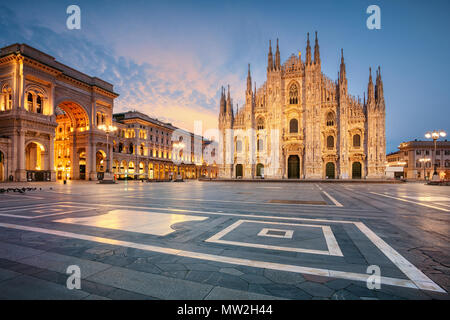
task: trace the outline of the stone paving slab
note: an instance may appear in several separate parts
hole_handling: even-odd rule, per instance
[[[177,300],[178,299],[189,300],[202,299],[210,292],[213,287],[209,285],[161,276],[117,267],[114,267],[89,277],[89,280],[122,289],[161,299]]]

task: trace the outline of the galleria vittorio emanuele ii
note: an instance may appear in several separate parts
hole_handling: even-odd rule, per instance
[[[209,140],[136,111],[114,114],[114,99],[118,97],[111,84],[95,77],[91,77],[58,62],[52,57],[25,44],[15,44],[0,49],[0,181],[50,181],[70,179],[75,180],[93,180],[102,179],[107,171],[115,175],[115,179],[141,179],[164,180],[180,176],[181,178],[216,177],[217,170],[213,162],[207,163],[202,156],[203,152],[215,153]]]

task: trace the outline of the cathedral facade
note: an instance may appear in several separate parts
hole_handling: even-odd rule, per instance
[[[249,65],[244,106],[235,112],[229,88],[227,93],[222,87],[220,103],[219,125],[220,139],[220,157],[219,178],[233,178],[316,179],[382,179],[385,174],[386,149],[385,136],[385,104],[380,67],[376,72],[375,85],[370,70],[367,93],[363,101],[350,95],[348,91],[346,68],[342,51],[338,80],[334,81],[322,73],[318,39],[316,32],[314,52],[313,56],[308,34],[305,60],[299,55],[292,55],[281,65],[278,39],[274,56],[270,42],[269,47],[266,82],[259,88],[253,87]]]

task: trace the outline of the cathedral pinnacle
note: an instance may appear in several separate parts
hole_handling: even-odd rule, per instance
[[[317,30],[315,33],[315,39],[314,56],[314,63],[316,64],[320,64],[320,56],[318,40]]]
[[[309,33],[307,33],[307,40],[306,57],[306,64],[311,64],[311,48],[310,44]]]
[[[273,70],[273,57],[271,44],[271,40],[269,40],[269,48],[268,61],[268,65],[267,70],[269,71]]]
[[[280,56],[279,45],[279,41],[277,37],[277,45],[275,59],[275,67],[278,71],[279,70],[281,66]]]

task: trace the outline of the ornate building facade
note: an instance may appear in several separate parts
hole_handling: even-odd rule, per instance
[[[133,112],[113,115],[114,101],[119,95],[114,92],[113,85],[98,78],[86,75],[55,60],[55,58],[25,44],[15,44],[0,49],[0,182],[9,181],[51,181],[67,179],[78,180],[96,180],[102,177],[107,169],[118,177],[141,178],[164,180],[180,175],[184,178],[211,177],[218,175],[214,162],[207,162],[202,152],[214,152],[214,143],[205,139],[137,112]],[[107,133],[103,129],[110,126],[119,128],[113,133]]]
[[[362,102],[348,93],[346,68],[343,52],[337,81],[333,81],[322,73],[317,32],[313,56],[308,33],[305,61],[300,55],[292,55],[281,65],[278,39],[274,56],[270,42],[268,55],[267,80],[260,88],[253,87],[249,65],[244,106],[235,112],[229,88],[227,93],[222,87],[219,120],[220,142],[220,159],[219,178],[254,178],[260,176],[278,179],[288,178],[299,179],[365,179],[384,178],[386,157],[385,148],[385,104],[380,67],[376,72],[376,79],[374,85],[370,69],[367,95]]]

